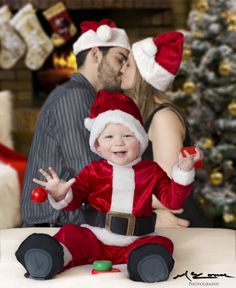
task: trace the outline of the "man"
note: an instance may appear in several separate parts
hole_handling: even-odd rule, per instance
[[[121,75],[120,70],[127,59],[130,48],[127,35],[123,29],[116,28],[114,22],[106,19],[99,22],[85,22],[81,23],[81,29],[82,33],[73,46],[73,51],[76,57],[79,72],[71,76],[70,80],[52,91],[42,108],[36,127],[31,147],[25,174],[21,205],[21,209],[24,226],[60,226],[66,223],[72,222],[78,224],[83,223],[83,213],[79,210],[72,212],[57,211],[50,206],[48,201],[38,204],[32,201],[30,196],[33,188],[37,186],[31,181],[34,177],[38,178],[41,174],[37,171],[41,168],[47,169],[49,166],[53,166],[58,172],[59,177],[66,181],[77,174],[81,169],[93,160],[97,159],[96,155],[89,151],[89,135],[84,126],[84,120],[88,115],[97,91],[101,88],[112,91],[120,91]]]

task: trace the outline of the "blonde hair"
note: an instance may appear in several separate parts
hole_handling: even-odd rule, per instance
[[[126,91],[126,94],[133,99],[136,104],[139,108],[144,122],[146,121],[153,112],[158,107],[162,104],[166,104],[167,108],[171,110],[176,113],[184,127],[186,128],[186,123],[187,125],[183,112],[170,101],[165,93],[157,89],[143,79],[136,65],[135,77],[134,80],[135,83],[133,88],[129,90]]]
[[[135,101],[135,102],[139,108],[143,118],[144,123],[154,110],[156,108],[162,103],[170,103],[170,102],[167,98],[166,94],[155,88],[143,79],[136,66],[135,78],[134,83],[135,81],[135,84],[133,88],[125,92]]]

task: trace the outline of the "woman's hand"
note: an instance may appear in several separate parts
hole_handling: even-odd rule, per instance
[[[154,211],[157,215],[156,227],[159,228],[187,228],[190,224],[190,222],[188,220],[176,217],[175,214],[181,214],[183,211],[183,209],[174,210],[162,209],[158,209]]]
[[[46,181],[38,180],[40,179],[33,178],[33,182],[38,184],[45,188],[45,189],[57,202],[65,198],[65,197],[71,186],[76,180],[77,179],[73,178],[66,182],[60,179],[52,167],[49,167],[50,174],[49,174],[44,170],[42,168],[38,171],[45,177]]]
[[[183,151],[184,155],[184,157],[181,152],[178,152],[178,165],[181,170],[185,171],[189,171],[193,169],[195,163],[203,159],[203,153],[200,149],[196,147],[195,149],[196,153],[194,154],[190,154],[185,150]]]

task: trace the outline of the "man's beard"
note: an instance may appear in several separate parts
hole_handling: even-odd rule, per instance
[[[118,77],[118,76],[114,70],[106,60],[105,56],[98,67],[98,79],[100,83],[99,83],[102,89],[112,92],[120,92],[121,90],[121,81]]]

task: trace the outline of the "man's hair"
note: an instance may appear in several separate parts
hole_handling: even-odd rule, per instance
[[[85,60],[89,52],[92,48],[88,48],[90,49],[87,49],[83,51],[82,51],[76,55],[77,68],[79,68],[83,66],[85,62]],[[98,47],[98,48],[102,53],[103,56],[106,56],[107,52],[108,54],[109,49],[113,48],[113,46],[108,46],[110,47]]]

